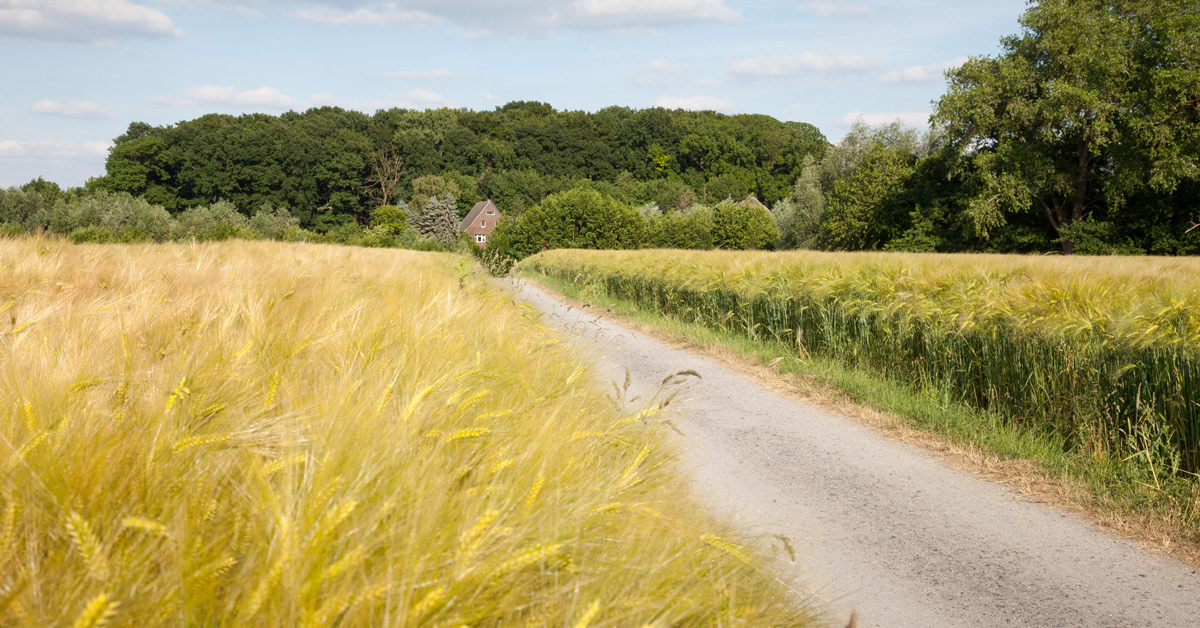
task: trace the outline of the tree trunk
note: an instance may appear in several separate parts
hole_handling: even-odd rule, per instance
[[[1091,177],[1090,152],[1090,145],[1085,138],[1081,138],[1077,144],[1079,170],[1077,176],[1076,188],[1073,197],[1059,206],[1059,224],[1055,226],[1061,238],[1063,228],[1083,218],[1087,208],[1087,189]],[[1063,254],[1072,255],[1075,251],[1075,242],[1068,240],[1062,239]],[[1070,214],[1066,214],[1063,210],[1067,209],[1069,203]]]

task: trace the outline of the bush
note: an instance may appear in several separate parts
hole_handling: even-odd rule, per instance
[[[646,222],[637,210],[625,204],[587,188],[577,188],[566,192],[548,196],[543,202],[529,210],[516,219],[503,219],[498,222],[488,247],[492,255],[520,259],[543,250],[559,248],[608,249],[634,249],[640,247],[645,238]]]
[[[669,212],[650,220],[647,226],[647,246],[672,249],[713,249],[712,226],[713,211],[705,206],[697,205],[684,212]]]
[[[386,205],[376,208],[371,214],[371,223],[373,227],[382,228],[392,235],[397,236],[403,234],[409,223],[409,214],[408,205],[402,201],[397,205]]]
[[[176,217],[176,224],[171,233],[172,239],[185,240],[191,239],[200,241],[221,240],[233,238],[253,238],[254,234],[246,217],[237,211],[236,207],[228,201],[220,201],[208,206],[200,206],[187,209]]]
[[[103,227],[93,225],[76,229],[71,232],[69,236],[72,241],[76,243],[108,243],[115,242],[116,238],[112,231]]]
[[[124,192],[112,192],[100,190],[88,196],[69,200],[63,198],[42,211],[27,224],[27,228],[43,227],[54,233],[73,234],[77,231],[91,227],[101,227],[115,238],[119,234],[124,234],[123,241],[165,240],[172,230],[173,221],[166,209]]]
[[[779,238],[779,230],[774,218],[765,208],[757,205],[736,205],[724,202],[713,210],[713,220],[712,235],[714,245],[718,248],[734,250],[773,249]]]
[[[34,219],[48,208],[49,204],[41,194],[13,187],[6,190],[0,188],[0,223],[19,226],[23,231],[35,229]]]
[[[269,239],[282,240],[285,233],[299,228],[299,220],[293,216],[285,207],[274,208],[270,203],[264,203],[249,221],[249,225],[252,230],[261,236]]]

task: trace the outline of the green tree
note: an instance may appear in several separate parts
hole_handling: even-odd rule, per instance
[[[1182,180],[1195,180],[1200,172],[1200,54],[1200,14],[1193,0],[1043,0],[1032,5],[1021,18],[1022,33],[1001,39],[1002,52],[996,57],[979,57],[948,73],[949,89],[937,105],[936,118],[947,126],[953,143],[976,178],[977,191],[967,213],[977,233],[984,237],[1005,225],[1010,215],[1037,211],[1060,236],[1064,253],[1074,251],[1069,226],[1104,205],[1119,206],[1146,185],[1160,193],[1170,193]]]
[[[712,233],[713,243],[717,248],[735,250],[770,249],[774,248],[779,238],[779,231],[774,218],[767,209],[758,205],[737,205],[729,203],[722,203],[713,209],[712,222]]]
[[[449,179],[440,175],[429,174],[414,179],[412,183],[413,193],[409,203],[411,207],[423,208],[427,206],[431,199],[452,196],[458,200],[462,190],[454,179]]]
[[[457,239],[459,222],[455,198],[451,195],[447,195],[440,200],[435,196],[428,201],[420,215],[413,221],[413,225],[421,235],[437,240],[444,247],[449,248],[453,246]]]
[[[780,231],[779,248],[785,249],[808,248],[817,248],[820,240],[820,232],[826,208],[826,198],[821,188],[820,177],[820,166],[810,155],[804,159],[802,174],[795,182],[790,197],[771,207]]]
[[[829,248],[844,250],[877,250],[904,230],[903,219],[909,216],[907,186],[913,173],[912,156],[899,149],[877,144],[859,163],[850,177],[837,181],[829,198],[822,226],[822,239]]]
[[[409,219],[408,205],[401,201],[398,205],[386,205],[379,207],[372,211],[372,227],[380,228],[390,235],[397,236],[403,234],[408,227]]]

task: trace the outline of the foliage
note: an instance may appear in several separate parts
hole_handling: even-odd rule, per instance
[[[449,196],[458,199],[461,195],[461,188],[455,180],[446,178],[439,175],[425,175],[412,181],[413,193],[410,202],[410,206],[418,208],[426,208],[432,199],[443,198]]]
[[[1151,432],[1166,440],[1161,457],[1179,459],[1175,474],[1200,472],[1200,317],[1200,261],[1186,260],[865,254],[783,253],[771,255],[721,252],[674,253],[550,251],[523,262],[522,266],[569,282],[594,284],[608,293],[662,313],[787,344],[801,356],[818,354],[919,387],[928,387],[946,399],[992,412],[1000,421],[1019,421],[1048,430],[1084,453],[1119,460],[1140,452],[1128,448],[1129,441]]]
[[[1005,225],[1010,215],[1031,212],[1043,216],[1060,238],[1064,251],[1071,252],[1074,244],[1066,228],[1104,206],[1116,210],[1139,190],[1148,189],[1169,195],[1181,181],[1200,179],[1200,113],[1194,97],[1200,90],[1200,61],[1194,45],[1200,38],[1200,15],[1190,0],[1132,0],[1116,3],[1099,3],[1088,0],[1046,0],[1033,4],[1021,18],[1022,34],[1003,38],[1000,56],[974,58],[948,74],[950,88],[938,104],[936,118],[948,127],[955,149],[968,160],[978,189],[966,214],[983,238]]]
[[[821,188],[820,177],[820,166],[810,157],[806,157],[801,175],[793,187],[790,197],[776,203],[771,210],[780,231],[780,239],[778,247],[782,249],[794,249],[799,248],[812,249],[817,248],[820,242],[821,226],[825,219],[826,198]]]
[[[741,199],[751,192],[770,203],[786,195],[805,156],[821,157],[829,146],[816,127],[803,123],[783,122],[765,116],[613,107],[593,113],[555,110],[545,103],[512,103],[492,111],[389,109],[369,115],[330,106],[276,116],[253,114],[238,116],[212,114],[166,127],[133,122],[126,133],[116,139],[106,165],[107,174],[91,183],[93,189],[130,192],[174,212],[226,198],[240,208],[256,208],[265,202],[289,208],[305,228],[316,228],[322,212],[352,217],[365,226],[373,209],[402,197],[420,209],[430,197],[454,194],[464,209],[489,197],[508,215],[518,215],[551,194],[573,189],[585,181],[614,186],[625,172],[636,182],[620,200],[634,205],[654,201],[665,209],[685,209],[699,198],[698,190],[707,190],[716,202],[728,195]]]
[[[670,212],[664,213],[648,221],[646,246],[654,248],[681,249],[710,249],[714,247],[713,236],[713,210],[707,206],[696,205],[683,212]]]
[[[269,203],[264,203],[250,219],[248,223],[249,228],[256,234],[269,239],[284,240],[294,239],[299,229],[299,222],[285,207],[274,207]]]
[[[881,144],[874,145],[855,167],[851,176],[839,180],[834,184],[822,222],[822,241],[830,248],[837,250],[863,250],[880,249],[897,235],[896,229],[900,222],[899,217],[907,215],[909,203],[906,193],[909,179],[914,173],[910,156],[897,149],[890,149]]]
[[[393,235],[400,235],[407,229],[409,220],[408,204],[401,202],[397,205],[384,205],[373,210],[371,223],[372,227],[380,228]]]
[[[61,199],[33,220],[36,225],[57,233],[68,234],[80,229],[98,227],[113,233],[126,233],[125,239],[144,239],[163,240],[170,236],[173,222],[171,217],[162,207],[151,204],[144,199],[122,192],[117,193],[99,191],[93,194],[72,200]]]
[[[551,195],[516,219],[507,217],[498,223],[488,246],[489,256],[519,260],[543,250],[557,248],[612,249],[629,249],[641,246],[645,236],[645,221],[636,209],[589,188],[577,188],[566,192]]]
[[[211,205],[192,207],[178,214],[171,232],[172,239],[192,239],[200,241],[221,240],[232,238],[251,238],[255,235],[250,230],[249,220],[237,211],[233,204],[226,201],[221,201]]]
[[[800,626],[813,624],[810,607],[794,598],[759,552],[709,518],[676,472],[658,399],[616,405],[597,384],[590,366],[553,331],[530,319],[505,292],[455,274],[449,256],[260,242],[84,248],[59,239],[0,240],[0,304],[6,304],[0,422],[0,626],[94,626],[98,617],[120,626],[413,626],[417,625]]]
[[[413,221],[413,226],[422,236],[436,240],[444,248],[451,248],[458,238],[460,223],[455,198],[451,195],[447,195],[440,200],[435,196],[428,201],[420,215]]]
[[[21,188],[10,188],[6,189],[0,189],[0,223],[16,225],[24,229],[32,229],[36,226],[40,216],[45,213],[49,206],[54,206],[54,201],[48,199],[43,195],[35,191],[27,191]]]
[[[780,234],[774,218],[767,209],[755,204],[738,205],[730,203],[722,203],[712,210],[712,241],[715,248],[735,250],[773,249],[778,241]]]

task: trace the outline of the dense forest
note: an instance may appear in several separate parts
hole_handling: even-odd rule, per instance
[[[787,196],[807,155],[822,156],[829,143],[811,124],[783,123],[763,115],[727,116],[715,113],[612,107],[593,113],[557,110],[545,103],[513,102],[489,112],[444,109],[421,111],[394,109],[369,114],[328,107],[280,115],[210,115],[163,128],[136,123],[116,141],[107,163],[107,174],[92,185],[142,196],[172,212],[222,199],[249,209],[268,203],[289,208],[305,225],[320,226],[353,218],[365,224],[372,209],[401,200],[453,193],[466,208],[483,197],[492,198],[506,213],[517,215],[549,194],[589,183],[604,193],[638,204],[653,202],[666,209],[684,209],[697,202],[741,199],[753,194],[771,203]]]
[[[499,239],[518,258],[539,247],[586,246],[705,248],[721,246],[845,250],[1200,255],[1200,12],[1188,0],[1127,0],[1116,4],[1078,0],[1035,1],[1021,18],[1022,33],[1002,39],[1000,55],[974,58],[947,73],[947,92],[935,103],[929,131],[859,124],[834,145],[808,123],[779,121],[768,116],[611,107],[595,112],[561,111],[543,102],[513,102],[491,111],[390,109],[368,114],[329,107],[278,115],[209,115],[163,127],[134,122],[110,150],[105,175],[67,193],[42,180],[0,193],[0,227],[7,231],[92,229],[79,237],[135,239],[155,233],[265,235],[248,224],[286,224],[288,237],[380,245],[453,246],[452,215],[460,217],[478,200],[492,198],[508,218]],[[174,221],[170,228],[129,223],[130,213],[81,209],[84,198],[102,193],[124,208],[136,197]],[[640,222],[616,235],[587,232],[618,225],[582,219],[599,210]],[[751,196],[766,204],[775,225],[765,226],[758,203],[731,205]],[[754,225],[752,238],[729,238],[721,233]]]

